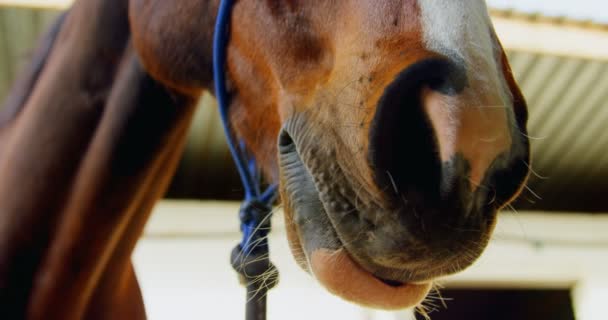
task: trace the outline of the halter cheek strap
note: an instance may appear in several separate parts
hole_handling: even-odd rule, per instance
[[[213,46],[213,66],[215,90],[215,95],[218,103],[219,111],[228,146],[237,168],[244,188],[244,200],[240,210],[241,229],[243,237],[240,243],[233,250],[231,256],[231,262],[234,269],[239,273],[241,282],[247,289],[246,320],[266,320],[266,299],[267,291],[278,283],[278,271],[269,259],[269,250],[267,236],[271,228],[270,220],[272,213],[272,204],[277,198],[277,185],[272,185],[262,192],[260,185],[260,174],[254,158],[248,153],[244,144],[237,142],[230,127],[228,111],[230,102],[226,86],[226,76],[225,71],[227,46],[229,39],[229,26],[234,0],[221,0],[216,21]]]

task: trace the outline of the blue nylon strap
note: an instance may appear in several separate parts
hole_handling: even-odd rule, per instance
[[[229,39],[229,26],[232,7],[235,1],[231,0],[224,0],[220,2],[215,28],[213,51],[213,64],[215,91],[220,115],[228,146],[234,160],[242,182],[244,190],[246,202],[257,201],[267,204],[272,203],[276,198],[277,189],[276,185],[270,186],[265,192],[261,192],[259,176],[255,159],[248,158],[246,149],[243,144],[237,142],[232,133],[229,123],[229,97],[226,86],[226,76],[225,72],[226,60],[227,46]],[[244,239],[243,246],[248,248],[248,241]]]
[[[259,189],[258,184],[253,178],[248,168],[247,162],[243,155],[239,149],[239,145],[235,140],[230,129],[228,111],[229,103],[229,99],[226,87],[226,77],[225,72],[227,44],[229,40],[229,26],[233,1],[231,0],[221,0],[215,27],[213,50],[213,66],[215,90],[220,115],[228,145],[243,184],[246,199],[259,196]]]
[[[262,320],[266,318],[266,291],[278,283],[278,271],[269,260],[267,235],[270,230],[270,217],[272,213],[272,204],[277,198],[277,185],[272,185],[262,193],[260,186],[260,175],[255,159],[249,156],[244,143],[238,143],[234,137],[229,124],[229,97],[226,86],[226,76],[225,72],[227,48],[233,0],[221,0],[216,21],[213,43],[213,65],[215,92],[220,115],[228,146],[237,168],[244,188],[244,200],[240,212],[241,229],[243,237],[240,243],[233,251],[231,257],[231,262],[234,268],[240,275],[242,281],[247,288],[246,320]]]

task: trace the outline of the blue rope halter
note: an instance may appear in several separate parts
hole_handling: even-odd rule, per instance
[[[260,174],[254,158],[249,155],[244,144],[237,142],[230,128],[228,111],[229,107],[229,95],[226,88],[226,76],[225,71],[227,46],[229,39],[229,26],[234,0],[221,0],[216,21],[213,43],[213,66],[215,89],[215,95],[218,102],[220,115],[228,145],[244,187],[244,200],[240,210],[241,229],[243,237],[241,242],[232,250],[231,261],[233,267],[240,275],[242,284],[246,285],[247,291],[246,320],[262,320],[266,318],[266,291],[276,285],[278,281],[278,271],[269,259],[269,250],[267,236],[271,228],[270,219],[272,212],[272,204],[277,198],[277,185],[272,185],[262,192],[260,185]]]

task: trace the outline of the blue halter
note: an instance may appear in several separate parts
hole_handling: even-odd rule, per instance
[[[254,158],[249,155],[244,144],[237,142],[229,125],[229,95],[226,88],[226,76],[225,72],[227,47],[229,39],[229,26],[234,0],[221,0],[216,21],[213,46],[213,66],[215,89],[215,95],[218,102],[219,111],[228,145],[242,181],[245,195],[240,212],[241,229],[243,236],[242,241],[233,250],[231,256],[231,262],[235,270],[240,274],[242,284],[247,287],[246,320],[262,320],[266,318],[266,298],[267,290],[275,286],[278,281],[278,271],[270,261],[267,237],[271,227],[270,222],[272,211],[272,204],[277,198],[277,185],[272,185],[262,192],[260,185],[260,174]]]

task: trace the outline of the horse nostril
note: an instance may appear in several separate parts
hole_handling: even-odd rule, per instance
[[[438,142],[432,125],[422,105],[421,95],[423,88],[428,87],[446,94],[454,95],[464,89],[467,83],[466,74],[463,69],[447,59],[434,58],[421,61],[404,70],[396,78],[385,90],[383,95],[379,102],[370,131],[369,161],[374,169],[377,182],[381,186],[385,186],[399,192],[406,192],[410,189],[414,189],[427,196],[432,195],[439,196],[441,173],[441,160],[438,153]]]
[[[292,138],[287,131],[283,129],[281,132],[280,131],[278,143],[279,149],[289,148],[293,146],[294,144],[294,142]]]

